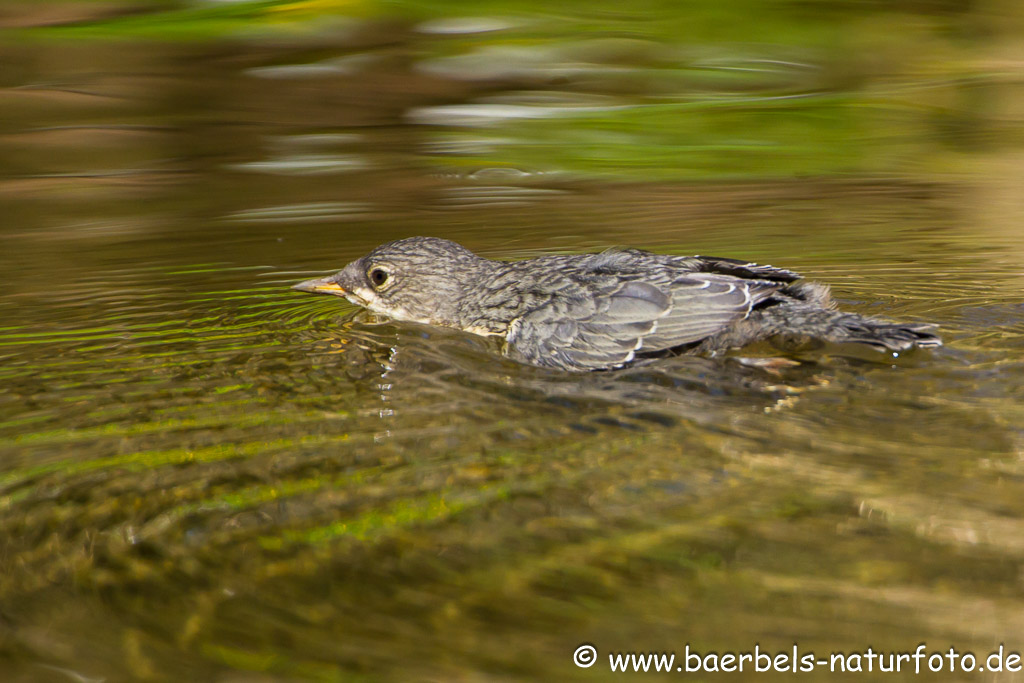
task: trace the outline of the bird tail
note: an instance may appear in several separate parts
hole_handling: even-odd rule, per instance
[[[775,306],[764,310],[765,317],[770,319],[769,328],[788,346],[800,339],[812,338],[827,342],[864,344],[880,350],[900,352],[915,348],[936,348],[942,346],[941,338],[936,334],[934,325],[921,323],[896,323],[862,316],[857,314],[796,304]]]
[[[913,348],[935,348],[943,346],[941,339],[934,331],[935,325],[912,323],[895,323],[846,314],[837,323],[825,337],[827,341],[840,342],[854,342],[868,345],[883,351],[904,351]]]

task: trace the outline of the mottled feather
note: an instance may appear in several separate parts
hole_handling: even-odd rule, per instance
[[[409,238],[380,246],[335,275],[295,285],[300,290],[341,295],[373,311],[400,319],[461,329],[474,333],[504,337],[510,354],[534,364],[576,371],[621,367],[640,357],[680,351],[713,354],[763,339],[810,338],[835,342],[854,342],[892,351],[942,345],[930,325],[892,323],[834,310],[826,285],[802,281],[795,271],[722,257],[659,255],[633,249],[617,249],[595,254],[547,256],[514,263],[484,259],[453,242],[432,238]]]

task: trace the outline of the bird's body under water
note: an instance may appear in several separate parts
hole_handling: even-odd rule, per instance
[[[931,325],[893,323],[835,310],[826,285],[803,281],[793,271],[724,258],[670,256],[629,249],[592,254],[550,256],[515,262],[487,260],[446,239],[415,237],[384,244],[332,276],[300,283],[295,290],[339,295],[374,312],[401,320],[459,329],[476,334],[501,336],[511,356],[537,365],[577,371],[618,368],[640,359],[673,353],[715,354],[763,340],[858,343],[893,352],[942,346]]]

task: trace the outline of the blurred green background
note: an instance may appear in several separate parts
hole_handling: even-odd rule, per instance
[[[596,681],[622,678],[606,667],[609,651],[751,651],[913,650],[924,641],[932,652],[1024,648],[1024,358],[1024,191],[1024,5],[1009,0],[513,2],[0,0],[0,577],[0,679],[7,681]],[[290,283],[339,268],[383,241],[421,234],[452,238],[493,259],[633,246],[669,253],[706,253],[770,263],[830,284],[844,309],[940,326],[946,348],[899,359],[826,352],[795,357],[797,366],[766,370],[738,359],[681,358],[619,372],[572,376],[516,365],[473,336],[370,319],[343,302],[290,292]],[[576,668],[571,653],[585,641],[600,651],[594,668]],[[935,680],[982,679],[982,673],[946,672]]]

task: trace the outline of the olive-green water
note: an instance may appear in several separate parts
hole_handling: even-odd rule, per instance
[[[597,681],[658,675],[612,673],[606,656],[617,651],[784,652],[934,651],[1024,651],[1024,9],[1009,0],[864,2],[491,2],[275,1],[258,3],[3,1],[0,11],[0,681]],[[783,368],[727,359],[678,358],[615,372],[568,374],[515,364],[479,337],[366,317],[340,299],[291,292],[289,284],[339,268],[383,241],[414,235],[443,236],[496,259],[624,246],[741,258],[791,268],[830,285],[843,308],[895,319],[938,323],[947,346],[898,358],[839,349],[806,353]],[[1018,680],[1022,674],[946,670],[932,680]],[[584,642],[599,651],[594,667],[576,667],[572,654]],[[860,680],[911,680],[915,674],[866,672]],[[730,679],[789,679],[745,670]],[[673,673],[697,681],[728,675]],[[824,667],[798,677],[831,678]]]

